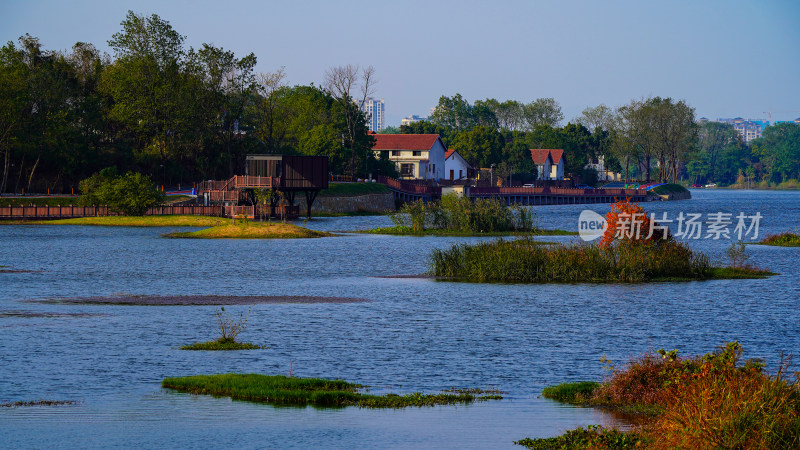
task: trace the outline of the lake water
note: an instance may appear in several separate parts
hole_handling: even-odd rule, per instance
[[[0,226],[0,265],[40,273],[0,273],[0,403],[43,399],[79,401],[72,406],[0,408],[0,447],[278,448],[297,447],[395,448],[424,447],[510,448],[520,438],[553,436],[571,428],[595,423],[626,425],[602,411],[566,406],[538,397],[543,387],[565,381],[603,379],[602,355],[619,364],[648,350],[678,348],[683,355],[708,352],[725,341],[740,340],[748,357],[764,357],[774,368],[779,352],[800,349],[800,270],[800,248],[748,246],[752,264],[781,273],[770,279],[624,285],[530,285],[454,283],[415,278],[382,278],[425,272],[430,250],[479,239],[358,235],[306,240],[178,240],[159,237],[173,229],[52,226]],[[504,400],[470,405],[398,410],[285,408],[176,393],[159,388],[163,377],[226,372],[288,373],[291,367],[295,376],[339,378],[372,386],[375,392],[432,392],[451,387],[498,387],[507,393]],[[216,338],[214,306],[121,306],[47,303],[31,301],[58,297],[108,296],[116,294],[157,295],[298,295],[357,297],[371,301],[353,304],[265,304],[253,306],[242,340],[271,347],[265,350],[232,352],[193,352],[176,350],[178,346]],[[696,190],[692,201],[645,203],[646,210],[660,214],[728,212],[762,213],[759,235],[794,230],[800,225],[800,192]],[[575,230],[579,213],[588,207],[604,215],[607,205],[565,205],[535,208],[540,225]],[[354,230],[390,225],[387,217],[317,218],[306,225],[320,230]],[[730,240],[692,240],[691,245],[721,261]],[[568,242],[578,237],[541,238]],[[228,311],[247,311],[247,307],[233,306]]]

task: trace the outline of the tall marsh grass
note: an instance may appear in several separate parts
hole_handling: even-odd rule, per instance
[[[559,245],[545,245],[530,238],[522,238],[511,241],[501,239],[472,245],[460,244],[447,249],[434,249],[430,257],[430,272],[436,276],[482,282],[561,283],[584,282],[638,282],[674,279],[703,279],[711,277],[713,272],[707,255],[691,251],[687,245],[671,241],[666,241],[650,246],[627,243],[606,248],[585,244]]]
[[[518,206],[509,206],[497,199],[483,199],[477,198],[473,200],[453,194],[449,194],[442,197],[438,203],[426,203],[421,200],[404,204],[399,211],[389,216],[397,228],[410,229],[414,233],[421,233],[428,229],[447,230],[465,233],[485,233],[514,231],[527,232],[536,230],[535,217],[530,208]]]

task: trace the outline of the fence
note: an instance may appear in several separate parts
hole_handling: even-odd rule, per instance
[[[110,210],[109,206],[76,206],[72,205],[42,206],[33,205],[25,206],[9,206],[0,206],[0,219],[50,219],[107,216],[115,216],[120,214]],[[216,216],[220,217],[224,215],[224,210],[222,206],[182,206],[165,206],[150,208],[145,215],[195,215]]]

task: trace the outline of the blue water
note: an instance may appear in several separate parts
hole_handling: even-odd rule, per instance
[[[0,265],[38,273],[0,273],[0,403],[43,399],[79,401],[76,406],[0,408],[0,446],[9,448],[76,447],[208,448],[319,447],[375,448],[444,447],[512,448],[514,439],[553,436],[569,428],[594,423],[626,425],[610,415],[593,409],[568,407],[538,397],[543,387],[560,382],[603,378],[603,355],[619,364],[650,349],[677,348],[684,354],[703,353],[728,340],[740,340],[748,357],[761,357],[774,364],[781,350],[792,352],[800,348],[800,276],[797,269],[800,249],[748,245],[749,263],[781,273],[770,279],[624,285],[527,285],[454,283],[415,278],[382,278],[425,272],[429,251],[478,238],[403,237],[351,234],[332,238],[305,240],[174,240],[159,236],[174,229],[52,226],[0,226]],[[163,377],[204,373],[245,372],[286,375],[291,367],[294,375],[338,378],[370,385],[377,392],[437,391],[449,387],[498,387],[507,393],[504,400],[469,405],[396,410],[285,408],[175,393],[159,388]],[[350,304],[265,304],[252,306],[243,340],[271,347],[265,350],[234,352],[191,352],[176,350],[181,345],[215,338],[214,306],[122,306],[48,303],[35,300],[115,295],[308,295],[364,298],[370,302]],[[800,223],[800,193],[699,190],[692,201],[648,203],[645,209],[660,214],[728,212],[762,213],[760,235],[796,229]],[[535,207],[540,226],[574,229],[583,205]],[[314,219],[306,225],[321,230],[354,230],[390,225],[386,216]],[[689,244],[722,262],[729,241],[697,240]],[[588,208],[604,214],[609,207],[591,204]],[[46,317],[26,317],[23,313],[56,313]],[[231,306],[228,311],[245,312],[249,307]],[[541,239],[572,241],[576,236]]]

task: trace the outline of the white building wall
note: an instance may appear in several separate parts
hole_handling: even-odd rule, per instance
[[[463,179],[467,177],[467,173],[468,166],[464,160],[460,156],[456,151],[445,161],[444,179],[449,180],[451,179],[450,176],[451,171],[453,171],[453,180]]]

